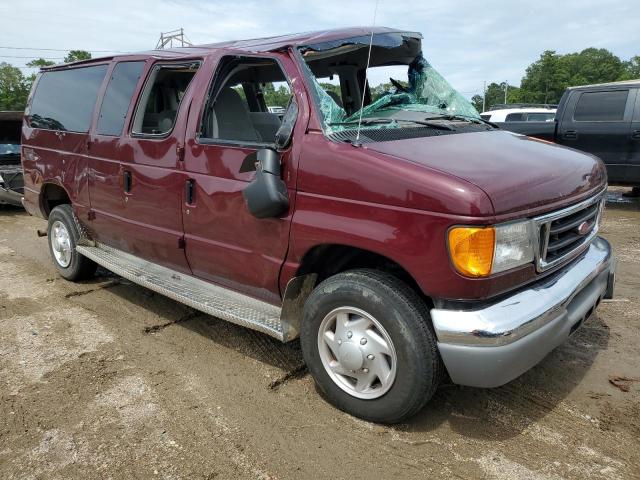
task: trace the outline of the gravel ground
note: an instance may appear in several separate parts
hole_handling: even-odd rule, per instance
[[[45,223],[17,209],[0,208],[0,479],[85,478],[317,479],[438,478],[541,479],[575,478],[608,479],[640,478],[640,201],[627,201],[620,196],[622,189],[611,189],[601,234],[612,242],[619,260],[616,299],[603,303],[582,328],[534,369],[504,387],[488,390],[449,386],[441,388],[425,409],[408,423],[391,427],[366,423],[335,410],[320,397],[305,370],[297,343],[283,345],[265,336],[201,314],[103,271],[92,281],[74,285],[57,277],[48,255],[45,239],[34,235]]]

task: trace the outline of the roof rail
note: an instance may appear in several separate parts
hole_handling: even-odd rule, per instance
[[[522,108],[542,108],[553,109],[559,106],[556,104],[547,104],[525,103],[514,103],[510,104],[497,104],[490,106],[489,110],[513,109]]]

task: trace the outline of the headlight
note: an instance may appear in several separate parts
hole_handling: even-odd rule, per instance
[[[534,239],[532,222],[526,221],[499,225],[490,227],[454,227],[449,231],[448,240],[449,253],[455,268],[463,275],[470,277],[484,277],[529,263],[534,260]]]
[[[534,245],[533,225],[531,221],[526,221],[496,226],[496,246],[493,264],[492,273],[496,273],[517,267],[525,264],[530,263],[534,260]]]

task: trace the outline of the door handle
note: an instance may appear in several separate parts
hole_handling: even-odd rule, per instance
[[[195,198],[195,181],[192,179],[188,179],[185,184],[185,199],[187,204],[192,205],[193,205]]]
[[[563,138],[568,139],[576,139],[578,135],[578,132],[575,130],[566,130],[563,134]]]
[[[130,171],[125,170],[123,173],[123,181],[124,191],[125,193],[129,193],[131,192],[132,184],[132,175]]]
[[[632,132],[632,138],[635,139],[640,139],[640,129],[637,129]]]

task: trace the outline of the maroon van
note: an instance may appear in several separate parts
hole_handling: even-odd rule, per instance
[[[505,131],[481,119],[473,107],[443,79],[422,55],[421,34],[378,27],[344,29],[94,59],[42,69],[32,91],[23,126],[24,205],[30,213],[48,219],[48,238],[52,259],[62,277],[76,281],[92,275],[97,265],[198,310],[259,331],[286,342],[299,338],[307,366],[327,400],[355,416],[379,422],[397,422],[418,412],[443,381],[478,387],[497,387],[523,374],[569,337],[613,290],[615,263],[609,243],[597,235],[608,180],[602,162],[592,156]]]

